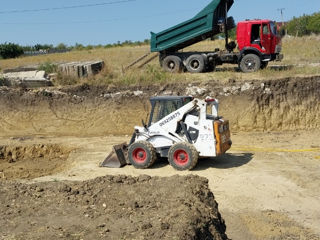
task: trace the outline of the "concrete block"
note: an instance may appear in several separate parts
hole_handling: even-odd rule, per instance
[[[53,86],[53,85],[52,81],[51,81],[46,78],[46,74],[45,71],[23,71],[19,72],[8,72],[3,74],[0,78],[4,79],[1,84],[10,87],[22,87],[31,88],[40,87]]]
[[[99,73],[103,68],[104,66],[104,62],[102,61],[91,61],[87,62],[73,62],[61,64],[58,67],[59,71],[66,75],[72,76],[80,78],[89,77]]]

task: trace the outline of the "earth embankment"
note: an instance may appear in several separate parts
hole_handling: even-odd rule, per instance
[[[131,134],[134,126],[140,124],[141,119],[145,119],[150,109],[148,97],[156,95],[191,95],[201,98],[208,96],[217,97],[220,101],[220,115],[230,120],[232,131],[272,131],[316,129],[320,127],[320,76],[302,78],[289,78],[277,80],[261,81],[241,81],[237,82],[231,80],[227,83],[221,83],[214,81],[190,84],[186,86],[176,84],[163,86],[158,85],[145,87],[101,87],[85,85],[60,89],[52,88],[37,90],[14,89],[0,88],[0,136],[40,135],[69,136],[100,136],[114,134]]]

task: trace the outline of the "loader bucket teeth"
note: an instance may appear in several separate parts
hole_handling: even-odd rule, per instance
[[[113,150],[112,151],[100,165],[100,167],[119,168],[120,168],[128,164],[127,159],[128,144],[124,143],[122,144],[121,144],[113,146]]]

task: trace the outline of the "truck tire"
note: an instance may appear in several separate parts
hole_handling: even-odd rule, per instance
[[[216,69],[216,64],[214,63],[211,63],[207,64],[206,68],[206,72],[214,72]]]
[[[261,61],[259,57],[255,54],[246,54],[242,59],[239,65],[240,68],[242,72],[246,73],[255,72],[259,70],[261,66]]]
[[[128,153],[128,159],[131,164],[136,168],[141,169],[145,169],[150,167],[155,163],[157,156],[156,157],[156,152],[152,144],[146,141],[138,141],[133,143],[129,146]]]
[[[177,170],[181,171],[194,169],[193,168],[197,165],[198,161],[198,153],[196,149],[192,144],[188,143],[177,143],[172,146],[169,150],[168,155],[168,160],[171,166]]]
[[[182,71],[182,62],[180,58],[176,56],[172,55],[168,55],[170,56],[165,57],[162,62],[162,66],[165,71],[173,73],[178,73]]]
[[[189,56],[186,61],[186,67],[188,71],[188,72],[193,73],[200,73],[204,71],[205,69],[205,62],[204,57],[198,54],[194,54],[194,55]]]

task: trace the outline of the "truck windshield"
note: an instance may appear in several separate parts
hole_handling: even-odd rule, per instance
[[[277,35],[277,27],[275,23],[274,22],[270,22],[270,27],[273,35]]]

